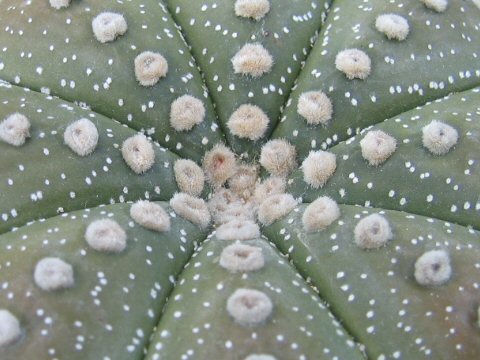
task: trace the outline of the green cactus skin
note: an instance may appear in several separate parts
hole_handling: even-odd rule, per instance
[[[327,195],[333,197],[340,203],[366,205],[408,212],[442,219],[478,229],[480,225],[480,208],[479,197],[471,196],[478,191],[478,168],[480,160],[479,156],[480,120],[479,112],[480,88],[459,93],[407,112],[369,128],[360,134],[336,145],[329,149],[337,157],[337,169],[323,189],[313,189],[304,182],[302,170],[297,171],[290,176],[288,191],[297,196],[301,196],[305,202],[310,202],[320,195]],[[367,161],[363,158],[359,142],[369,130],[382,130],[397,139],[397,149],[386,162],[377,167],[369,166]],[[431,154],[422,144],[422,128],[430,123],[433,118],[455,127],[459,134],[459,141],[447,154],[439,156]]]
[[[201,245],[186,267],[171,296],[171,300],[166,307],[156,334],[151,341],[147,359],[179,359],[186,354],[199,359],[215,358],[228,359],[243,359],[252,354],[266,353],[281,359],[305,358],[328,359],[335,357],[346,359],[363,359],[363,355],[349,336],[296,271],[281,254],[264,239],[248,240],[240,243],[261,248],[265,261],[265,266],[257,271],[233,274],[219,265],[219,260],[222,250],[234,242],[219,240],[214,236]],[[268,295],[273,304],[273,311],[263,325],[246,327],[235,323],[226,310],[227,299],[237,288],[249,288],[259,290]]]
[[[157,322],[162,308],[183,266],[193,253],[194,246],[205,238],[206,234],[190,223],[178,217],[172,219],[170,233],[160,233],[148,230],[136,224],[129,216],[130,204],[116,204],[92,209],[80,210],[22,227],[15,231],[0,236],[0,262],[2,290],[0,294],[0,307],[6,307],[20,319],[24,332],[19,341],[1,351],[1,358],[6,360],[21,359],[48,359],[56,357],[75,359],[109,358],[114,359],[141,359],[150,334]],[[101,253],[90,248],[84,238],[86,227],[92,221],[101,218],[112,218],[122,225],[127,234],[127,248],[120,254]],[[34,284],[32,279],[36,262],[47,256],[59,257],[73,266],[74,270],[75,285],[71,288],[50,292],[43,291]],[[160,203],[167,211],[172,212],[166,203]]]
[[[303,228],[302,217],[305,205],[301,205],[286,218],[263,230],[266,236],[274,242],[282,252],[288,253],[297,269],[313,283],[349,332],[365,346],[368,357],[373,359],[390,358],[422,359],[426,357],[452,359],[474,359],[480,352],[476,325],[474,320],[478,306],[478,259],[480,255],[480,235],[477,231],[447,222],[401,212],[386,210],[382,212],[391,225],[394,237],[385,247],[371,251],[366,251],[356,246],[353,240],[353,230],[358,221],[367,215],[381,210],[341,204],[341,217],[327,229],[308,235]],[[450,253],[453,275],[446,284],[434,287],[424,287],[417,284],[414,278],[414,263],[423,252],[435,249],[443,249]]]
[[[22,336],[9,344],[0,330],[0,359],[11,360],[245,359],[252,354],[271,354],[276,360],[305,359],[477,359],[480,355],[479,303],[479,183],[480,7],[477,0],[450,0],[441,14],[426,7],[421,0],[271,0],[269,13],[257,20],[235,16],[235,1],[146,0],[142,1],[71,1],[68,7],[54,10],[47,0],[22,1],[0,0],[0,121],[16,111],[27,116],[31,123],[30,136],[21,147],[0,141],[0,311],[12,313],[19,321]],[[255,188],[249,184],[215,222],[204,230],[177,215],[167,203],[178,190],[173,169],[176,159],[190,159],[201,165],[204,154],[219,142],[235,151],[237,164],[257,165],[263,144],[276,137],[288,140],[296,149],[297,168],[286,178],[288,191],[300,204],[290,214],[259,230],[252,221],[242,228],[244,217],[254,221],[260,204],[253,201]],[[222,229],[252,239],[241,242],[261,248],[266,262],[261,269],[243,274],[230,272],[219,265],[221,251],[234,241],[218,240],[215,232],[226,218],[235,220]],[[239,288],[262,290],[273,302],[272,314],[255,326],[242,326],[229,314],[228,299]],[[97,252],[87,245],[84,231],[94,219],[111,217],[127,232],[127,249],[117,254]],[[254,141],[235,137],[227,124],[232,113],[242,104],[258,105],[271,120],[263,137]],[[448,252],[453,270],[446,284],[422,287],[415,280],[415,262],[424,252],[433,249]],[[75,283],[69,288],[47,292],[35,284],[34,270],[38,260],[56,256],[73,266]],[[356,223],[368,214],[380,212],[388,219],[393,231],[392,239],[376,250],[362,250],[354,243]],[[317,190],[305,183],[300,165],[312,149],[336,153],[336,173]],[[339,202],[341,216],[324,230],[307,234],[301,221],[304,208],[324,194]],[[150,137],[156,157],[152,169],[137,175],[122,158],[122,141],[140,132]],[[234,73],[233,56],[247,43],[259,43],[271,54],[274,65],[259,77]],[[63,134],[68,125],[81,118],[92,120],[99,132],[99,143],[91,155],[80,157],[64,143]],[[148,230],[135,223],[129,213],[133,200],[154,200],[167,210],[173,226],[166,233]],[[333,118],[325,125],[308,125],[297,109],[299,96],[308,91],[324,91],[333,105]],[[185,94],[203,101],[205,120],[186,131],[175,131],[170,122],[171,103]],[[362,156],[360,142],[369,130],[382,130],[396,138],[396,150],[384,163],[372,167]],[[432,155],[422,144],[422,128],[435,119],[458,129],[458,142],[444,155]],[[168,62],[168,73],[154,86],[141,86],[135,75],[134,59],[145,50],[160,53]],[[92,32],[92,19],[104,10],[124,14],[129,29],[111,42],[100,43]],[[363,50],[371,59],[371,72],[351,81],[335,67],[336,54],[351,47]],[[409,33],[403,41],[391,40],[375,28],[377,16],[390,13],[401,15],[409,22]],[[211,159],[205,178],[222,178],[222,165],[234,164],[221,156]],[[207,201],[217,189],[207,182],[200,197]],[[242,177],[235,174],[236,186],[242,187]],[[270,175],[260,168],[261,179]]]
[[[310,45],[316,38],[318,29],[328,10],[329,2],[324,0],[314,2],[306,0],[272,1],[269,14],[257,21],[236,16],[233,7],[233,1],[226,2],[210,0],[192,3],[188,0],[167,0],[168,6],[184,32],[193,54],[204,72],[206,83],[216,104],[219,120],[223,124],[229,144],[236,153],[248,152],[253,157],[260,148],[249,140],[243,140],[233,136],[226,128],[226,124],[231,115],[240,105],[248,103],[259,106],[270,117],[270,125],[265,140],[275,127],[280,114],[280,109],[287,99],[294,81],[300,70],[301,65],[309,51]],[[273,57],[274,64],[271,71],[258,79],[252,79],[252,77],[233,73],[231,58],[247,43],[260,42]]]
[[[0,19],[3,28],[10,29],[2,35],[2,44],[7,50],[2,52],[0,78],[7,81],[39,91],[43,89],[66,100],[88,104],[94,111],[115,119],[135,129],[156,130],[151,136],[163,145],[188,158],[199,160],[205,150],[223,138],[218,129],[213,108],[194,61],[163,4],[153,1],[142,2],[141,6],[136,2],[115,3],[81,2],[75,1],[66,9],[55,12],[45,0],[23,6],[12,0],[2,3],[2,12]],[[169,123],[170,104],[178,97],[185,94],[195,96],[204,102],[206,113],[204,122],[188,132],[174,132]],[[170,72],[156,86],[149,88],[139,86],[135,79],[133,62],[136,56],[146,50],[162,51],[170,65]],[[128,14],[127,18],[128,29],[125,35],[110,43],[102,44],[93,37],[91,20],[102,11],[109,11]],[[29,17],[49,20],[45,21],[34,21],[23,27]],[[22,35],[17,33],[22,28]]]
[[[166,182],[162,179],[173,179],[173,165],[178,156],[163,148],[155,146],[156,162],[154,167],[141,176],[136,175],[125,163],[119,150],[123,141],[136,133],[132,130],[99,114],[82,109],[77,106],[67,102],[1,82],[0,87],[0,119],[18,110],[31,119],[31,137],[20,149],[0,141],[0,167],[2,171],[0,213],[2,217],[0,224],[0,233],[35,219],[50,217],[62,212],[97,206],[104,203],[129,201],[148,196],[153,200],[168,200],[178,189],[175,182]],[[71,123],[81,118],[88,118],[94,122],[99,132],[99,142],[94,153],[86,157],[80,157],[64,144],[63,135],[65,128]]]
[[[331,11],[317,42],[308,59],[283,113],[279,124],[272,136],[286,138],[296,145],[300,158],[304,158],[311,149],[318,150],[349,138],[363,128],[454,92],[472,88],[480,84],[480,67],[477,60],[480,43],[477,36],[480,23],[479,11],[471,1],[451,1],[446,12],[439,14],[425,8],[421,1],[397,1],[389,7],[383,0],[358,1],[338,0],[333,3]],[[297,112],[297,101],[301,93],[313,90],[322,90],[333,100],[333,119],[327,127],[309,125]],[[372,74],[365,80],[348,80],[344,74],[335,68],[335,58],[338,52],[347,48],[357,48],[366,52],[372,60]],[[390,40],[375,28],[375,17],[385,13],[394,13],[407,17],[410,25],[410,33],[404,42]]]

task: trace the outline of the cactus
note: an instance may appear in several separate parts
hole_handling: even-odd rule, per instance
[[[0,1],[0,231],[0,359],[227,359],[250,360],[301,359],[473,359],[480,356],[480,297],[477,284],[480,250],[479,143],[480,99],[480,6],[477,0],[390,0],[277,0],[196,1],[178,0],[114,2],[38,0],[28,2]]]

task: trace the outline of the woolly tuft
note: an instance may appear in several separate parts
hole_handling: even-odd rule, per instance
[[[245,45],[232,57],[231,61],[233,65],[234,71],[237,74],[249,75],[255,78],[259,77],[270,71],[273,65],[273,59],[269,52],[259,43],[250,43]]]
[[[49,0],[50,6],[58,10],[59,9],[68,7],[70,5],[70,1],[72,0]]]
[[[92,24],[92,29],[94,34],[96,38],[99,42],[104,43],[114,41],[118,37],[126,33],[128,27],[125,18],[121,14],[110,12],[102,12],[93,19]]]
[[[9,311],[5,309],[0,309],[0,349],[16,341],[21,335],[20,323],[16,317]]]
[[[275,139],[267,142],[262,148],[259,163],[274,176],[286,176],[297,166],[296,159],[296,148],[284,139]]]
[[[280,219],[288,214],[297,206],[297,202],[291,194],[277,194],[269,197],[264,201],[261,204],[258,211],[258,219],[263,225],[267,226]]]
[[[267,129],[269,123],[269,119],[268,117],[261,108],[255,105],[247,104],[243,104],[233,112],[228,121],[227,126],[232,134],[240,138],[244,138],[255,141],[263,137]]]
[[[408,21],[403,17],[399,15],[395,14],[382,14],[377,17],[375,25],[378,31],[382,32],[386,35],[388,39],[402,41],[406,39],[408,35],[410,30]]]
[[[121,252],[126,248],[127,242],[127,235],[121,226],[115,221],[111,219],[100,219],[94,221],[88,225],[85,234],[85,239],[90,247],[98,251],[117,253]]]
[[[262,181],[261,183],[256,186],[254,193],[254,197],[256,204],[260,204],[269,197],[273,195],[280,194],[284,193],[286,189],[286,180],[281,177],[270,176]]]
[[[418,284],[425,286],[435,286],[444,284],[450,279],[452,271],[450,263],[450,258],[447,252],[443,250],[432,250],[424,253],[416,260],[414,276]]]
[[[448,5],[448,0],[421,0],[427,8],[428,8],[440,13],[445,11],[447,9]]]
[[[14,146],[22,146],[30,135],[30,122],[28,118],[24,115],[19,113],[14,113],[10,115],[0,123],[0,140]]]
[[[178,131],[186,131],[191,130],[194,126],[199,124],[204,121],[206,111],[204,105],[202,101],[192,96],[188,95],[183,95],[172,102],[170,112],[170,123],[173,128]]]
[[[97,145],[99,136],[97,129],[94,123],[88,119],[82,118],[69,125],[66,129],[64,133],[64,141],[66,145],[70,147],[71,150],[80,156],[86,156],[92,153],[95,149]]]
[[[333,112],[333,106],[331,101],[327,95],[321,91],[309,91],[301,94],[298,101],[297,110],[298,114],[305,118],[306,122],[311,125],[315,125],[319,124],[326,125],[331,120]]]
[[[458,142],[458,138],[459,136],[457,130],[451,126],[442,122],[434,120],[422,128],[422,140],[423,146],[429,150],[432,154],[437,155],[443,155],[449,152],[452,147]]]
[[[345,74],[347,78],[351,80],[356,78],[363,80],[369,76],[371,72],[371,59],[366,53],[361,50],[357,49],[346,49],[338,53],[336,57],[335,64],[337,69]]]
[[[313,232],[324,229],[330,225],[340,217],[340,210],[338,204],[332,199],[326,196],[323,196],[318,198],[310,204],[308,205],[303,214],[302,218],[303,226],[307,232]]]
[[[261,248],[253,246],[236,243],[224,248],[220,256],[219,264],[224,268],[234,273],[239,272],[249,272],[259,270],[264,266],[265,261]]]
[[[170,201],[170,205],[175,212],[176,213],[187,220],[201,227],[201,228],[205,228],[209,225],[211,220],[211,216],[206,204],[204,200],[200,198],[194,197],[188,194],[184,193],[176,193]]]
[[[174,172],[176,181],[179,188],[182,192],[189,194],[193,196],[198,196],[202,193],[204,186],[205,181],[205,177],[203,171],[193,160],[180,159],[175,162],[174,167]]]
[[[155,153],[152,145],[144,134],[137,134],[127,139],[123,142],[121,151],[123,158],[127,164],[135,173],[140,174],[144,173],[152,167],[154,163],[155,159]]]
[[[213,186],[219,187],[223,185],[231,176],[235,174],[236,168],[236,160],[233,152],[223,144],[217,144],[210,150],[205,153],[202,164],[207,179]]]
[[[37,286],[46,291],[52,291],[72,287],[74,284],[74,272],[72,266],[59,258],[53,257],[47,257],[40,260],[36,265],[34,273],[34,280]]]
[[[165,232],[170,230],[171,225],[170,218],[166,211],[159,205],[155,203],[149,201],[143,200],[138,201],[130,207],[130,215],[135,222],[148,229],[154,230],[160,232]]]
[[[270,10],[270,5],[269,0],[237,0],[235,3],[235,14],[240,17],[251,18],[258,21],[264,17]]]
[[[227,310],[229,314],[235,321],[237,323],[243,326],[255,326],[264,323],[271,314],[273,309],[273,305],[269,297],[264,293],[258,290],[243,288],[239,288],[230,296],[227,302]]]
[[[364,138],[360,142],[361,150],[363,158],[367,160],[371,166],[377,166],[383,163],[395,152],[396,148],[396,139],[384,132],[380,130],[374,130],[368,132]]]
[[[389,223],[386,218],[379,214],[371,214],[358,222],[354,230],[354,240],[357,246],[363,249],[377,249],[385,245],[390,240],[394,237]]]
[[[255,239],[260,237],[260,230],[257,224],[250,220],[233,220],[219,226],[216,231],[216,237],[220,240],[241,240],[239,241]]]
[[[167,61],[161,54],[150,51],[144,51],[135,58],[134,63],[134,69],[136,78],[139,83],[143,86],[147,87],[155,85],[159,80],[167,75],[168,69],[168,65]]]
[[[303,162],[301,166],[303,172],[304,180],[307,184],[316,189],[323,187],[329,179],[334,173],[336,169],[336,155],[332,153],[324,151],[318,150],[320,151],[311,151],[307,157]]]

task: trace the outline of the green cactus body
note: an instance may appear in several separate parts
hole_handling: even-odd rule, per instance
[[[0,297],[0,360],[53,360],[72,359],[133,360],[236,359],[240,360],[331,359],[479,359],[480,294],[478,290],[480,206],[479,192],[480,6],[477,0],[338,0],[134,1],[0,0]]]

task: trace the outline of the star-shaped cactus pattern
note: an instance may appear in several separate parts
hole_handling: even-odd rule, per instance
[[[479,0],[201,0],[113,1],[71,0],[0,0],[0,267],[0,359],[29,359],[173,360],[202,359],[267,360],[312,359],[475,359],[480,357],[480,6]]]

